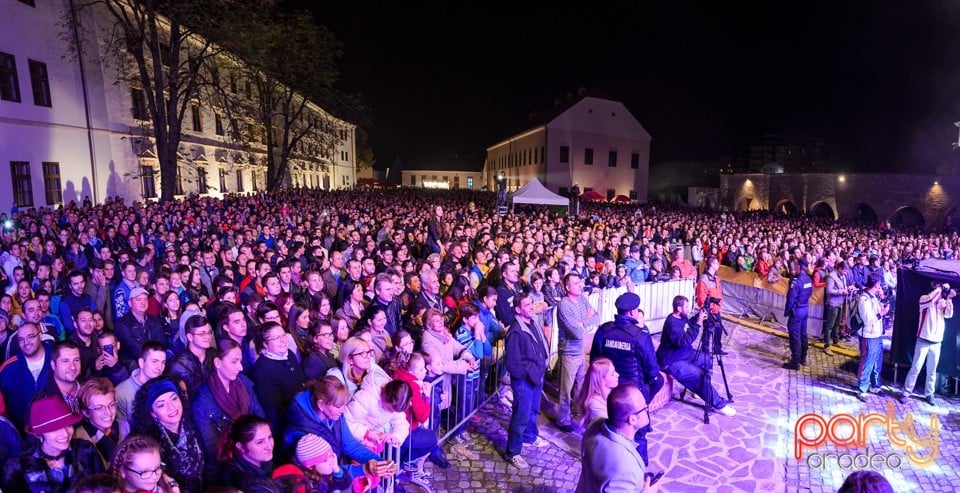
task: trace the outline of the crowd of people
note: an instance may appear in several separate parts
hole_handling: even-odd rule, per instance
[[[121,200],[0,214],[0,354],[0,487],[5,491],[201,491],[221,484],[247,491],[289,491],[290,485],[307,483],[309,492],[370,488],[402,469],[425,480],[431,473],[415,460],[426,458],[436,467],[450,467],[432,419],[451,414],[457,423],[484,389],[510,381],[502,396],[513,407],[504,457],[513,468],[526,468],[522,447],[544,445],[536,423],[552,332],[558,330],[560,363],[560,430],[598,416],[619,381],[610,360],[589,358],[592,343],[583,339],[604,322],[583,295],[595,289],[698,276],[699,264],[752,270],[771,282],[796,275],[808,265],[814,284],[848,271],[850,286],[864,286],[871,278],[893,293],[896,265],[921,257],[951,258],[960,240],[952,234],[773,216],[766,212],[734,213],[650,206],[600,206],[586,203],[577,217],[534,209],[501,216],[495,212],[493,194],[470,192],[286,190],[277,193],[127,204]],[[643,324],[639,298],[618,303],[620,324]],[[448,431],[457,456],[476,459],[468,433]],[[701,306],[717,286],[698,287],[698,297],[674,308],[684,318],[692,300]],[[644,399],[662,383],[652,377],[636,381]],[[641,438],[650,421],[630,418],[623,422]],[[401,465],[385,459],[385,447],[401,448]],[[640,405],[634,392],[623,392],[622,402]],[[673,365],[676,378],[696,369]],[[717,410],[734,412],[715,394]],[[492,370],[501,357],[505,372]]]

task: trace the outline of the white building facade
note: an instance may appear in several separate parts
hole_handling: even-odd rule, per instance
[[[641,202],[647,199],[649,167],[650,135],[621,102],[586,94],[545,122],[487,148],[487,157],[484,170],[484,180],[490,190],[495,190],[495,178],[502,174],[506,179],[507,189],[512,192],[536,177],[551,191],[567,196],[574,183],[584,192],[592,190],[610,199],[620,194]]]
[[[87,198],[98,204],[109,197],[122,197],[130,203],[160,196],[159,166],[149,133],[143,130],[149,124],[143,92],[119,80],[111,65],[102,63],[102,46],[98,39],[85,39],[85,51],[80,57],[68,54],[70,42],[60,38],[76,36],[61,21],[73,12],[70,0],[22,0],[5,2],[0,20],[0,189],[9,199],[0,208],[54,206]],[[229,124],[213,102],[200,99],[187,110],[183,123],[177,196],[196,193],[218,197],[228,193],[248,193],[266,189],[265,145],[254,142],[242,149],[225,137]],[[356,182],[355,126],[336,119],[311,103],[310,110],[335,122],[336,149],[324,152],[304,141],[290,161],[290,185],[329,189],[352,188]],[[84,22],[108,23],[104,13],[102,18],[84,18]],[[98,11],[88,10],[80,15],[96,17]]]

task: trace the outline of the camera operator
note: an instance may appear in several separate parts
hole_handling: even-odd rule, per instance
[[[700,332],[700,328],[708,316],[708,309],[701,310],[693,320],[689,318],[690,301],[684,296],[676,296],[672,302],[673,313],[665,319],[659,347],[656,352],[660,366],[675,379],[706,402],[711,402],[714,409],[726,416],[732,417],[737,413],[705,378],[706,370],[712,366],[711,356],[708,351],[697,351],[692,347]],[[711,337],[709,328],[705,337]]]
[[[790,361],[783,364],[783,368],[791,370],[799,370],[800,365],[805,365],[808,347],[807,326],[809,298],[812,294],[813,282],[807,272],[808,262],[808,256],[804,255],[792,266],[792,274],[786,299],[785,312],[788,318],[788,330],[790,353]]]
[[[641,301],[639,296],[629,291],[618,297],[615,303],[618,312],[613,321],[604,323],[595,333],[590,353],[591,362],[600,357],[609,358],[613,363],[622,383],[633,383],[641,390],[646,401],[650,402],[663,385],[664,381],[660,373],[660,369],[649,331],[643,323],[643,313],[639,306]],[[646,434],[652,429],[647,425],[638,430],[634,438],[638,445],[637,449],[646,464],[648,462],[647,443]]]
[[[942,283],[934,281],[931,292],[922,296],[919,301],[920,313],[918,335],[911,367],[906,377],[900,400],[902,403],[914,389],[921,368],[926,362],[926,377],[923,398],[929,405],[936,406],[934,398],[936,375],[945,326],[945,319],[952,318],[954,310],[952,298],[956,296],[956,291],[950,288],[949,283]]]
[[[707,318],[705,322],[710,329],[714,329],[712,347],[715,354],[728,355],[722,350],[721,341],[723,329],[720,323],[720,317],[723,295],[720,280],[717,274],[719,269],[719,259],[712,257],[706,260],[704,273],[698,279],[695,290],[697,307],[702,311],[708,311],[712,316]],[[713,301],[708,304],[708,300]]]

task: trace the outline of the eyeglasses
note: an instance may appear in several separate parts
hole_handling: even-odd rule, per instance
[[[158,478],[162,475],[163,471],[163,463],[155,469],[142,471],[137,471],[125,465],[124,464],[123,468],[131,472],[136,474],[143,480],[152,480]]]
[[[631,416],[635,415],[639,415],[641,413],[648,411],[648,406],[646,406],[642,408],[632,413],[631,412]]]
[[[285,338],[285,335],[280,335],[276,336],[267,338],[264,338],[264,342],[269,343]]]
[[[105,405],[98,405],[86,409],[92,413],[96,413],[98,414],[103,412],[106,410],[114,411],[117,407],[117,403],[118,402],[114,401],[109,404]]]
[[[212,331],[203,331],[201,332],[196,332],[191,335],[195,335],[194,336],[203,338],[212,336]]]
[[[333,337],[333,332],[323,332],[318,334],[319,337],[328,338]]]
[[[367,351],[361,351],[355,352],[350,354],[350,356],[363,356],[369,358],[373,358],[376,354],[375,350],[371,349]]]
[[[265,321],[266,320],[273,320],[271,321],[281,320],[281,316],[278,314],[274,315],[266,315],[263,317]]]

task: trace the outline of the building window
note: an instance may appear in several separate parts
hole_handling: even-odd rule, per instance
[[[455,176],[454,177],[453,184],[454,188],[459,188],[460,186],[460,179],[459,175]]]
[[[226,178],[227,174],[226,170],[220,169],[219,172],[219,179],[220,183],[219,184],[221,193],[226,193],[227,191]]]
[[[51,107],[52,105],[49,81],[46,64],[38,61],[28,60],[28,64],[31,78],[31,83],[35,105],[40,106]]]
[[[32,187],[30,169],[30,163],[25,161],[14,161],[10,163],[11,167],[11,180],[13,188],[14,203],[19,207],[33,207]]]
[[[236,74],[231,74],[229,78],[229,85],[230,91],[232,94],[236,94],[238,90],[237,87],[237,79]]]
[[[410,180],[410,186],[415,186],[416,184],[416,175],[411,175]]]
[[[591,148],[585,148],[584,153],[584,164],[587,165],[593,165],[594,163],[594,150]]]
[[[145,120],[149,119],[145,94],[143,90],[134,88],[135,89],[131,89],[132,109],[133,118],[139,120]]]
[[[198,132],[202,132],[202,124],[200,110],[199,105],[193,104],[191,108],[193,131]]]
[[[616,194],[616,193],[615,189],[607,189],[606,198],[609,201],[613,199]]]
[[[244,192],[244,188],[242,171],[241,170],[237,170],[236,173],[237,192]]]
[[[473,182],[473,177],[467,177],[467,189],[473,189],[473,185],[474,181]]]
[[[617,151],[615,150],[610,150],[608,156],[608,166],[611,167],[616,167],[617,165]]]
[[[216,135],[223,136],[224,134],[224,129],[221,115],[219,114],[215,114],[215,127]]]
[[[567,146],[562,146],[560,147],[560,151],[559,162],[562,163],[568,163],[569,161],[569,147]]]
[[[182,172],[180,167],[178,165],[177,170],[174,194],[177,195],[183,195],[184,193],[183,189],[182,176]]]
[[[544,162],[545,160],[545,147],[541,147],[540,150],[540,162]]]
[[[156,198],[155,173],[154,167],[149,165],[140,165],[140,172],[142,194],[144,198]]]
[[[53,162],[43,162],[42,164],[46,205],[56,205],[62,203],[62,193],[59,163]]]
[[[244,92],[247,99],[252,99],[252,85],[251,81],[248,79],[244,81]]]
[[[639,154],[637,153],[632,153],[631,156],[631,169],[639,169]]]
[[[629,193],[629,198],[632,200],[636,200],[637,198],[637,192],[634,190],[630,190]]]
[[[197,167],[197,194],[205,194],[208,192],[207,177],[207,170],[202,167]]]
[[[257,192],[258,190],[258,186],[257,173],[254,171],[252,171],[251,174],[252,187],[252,191]]]
[[[19,84],[17,74],[15,58],[13,55],[0,52],[0,100],[16,102],[20,102]]]

